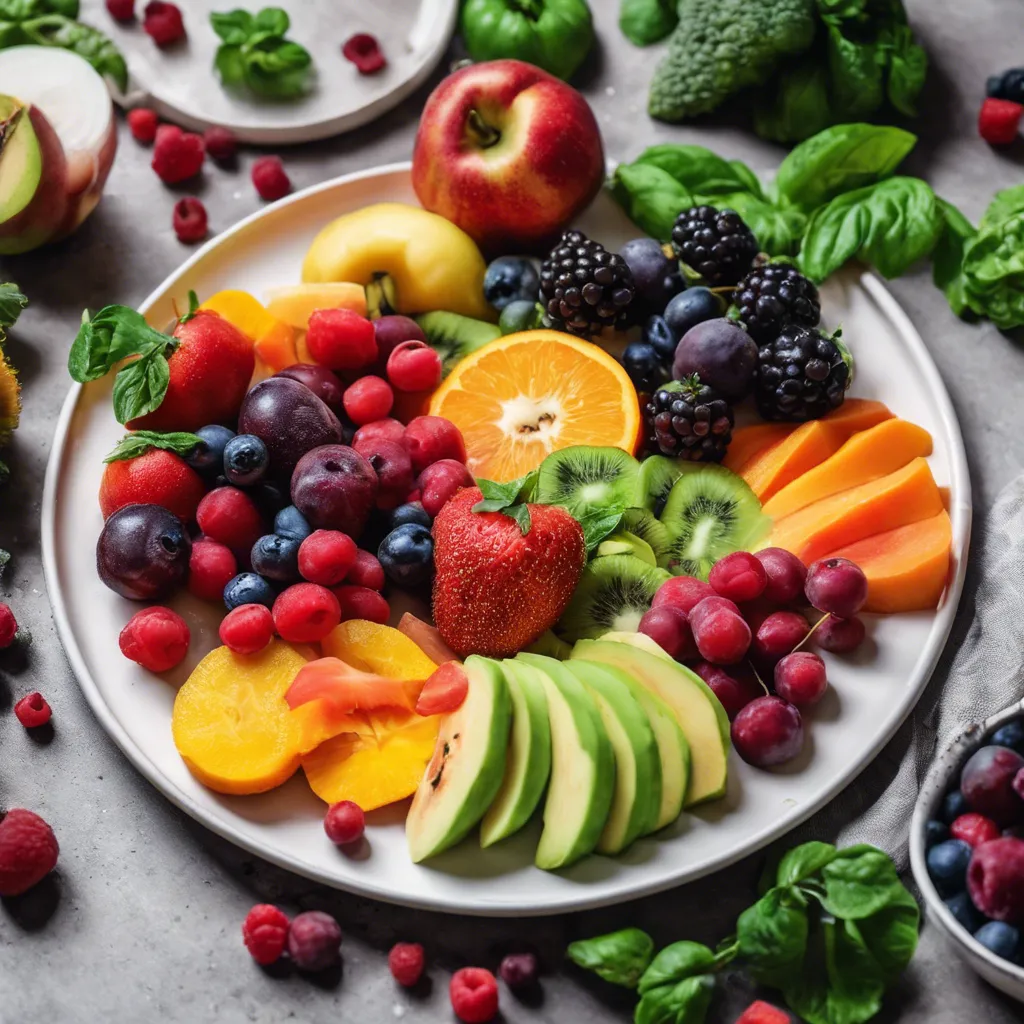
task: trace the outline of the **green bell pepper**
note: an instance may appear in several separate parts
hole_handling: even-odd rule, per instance
[[[521,60],[535,65],[564,80],[568,80],[590,51],[594,38],[591,12],[586,0],[465,0],[461,13],[460,30],[467,50],[475,62],[509,58]]]

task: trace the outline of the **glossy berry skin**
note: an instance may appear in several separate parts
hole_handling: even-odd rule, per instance
[[[378,351],[377,359],[369,371],[376,375],[385,378],[387,360],[393,350],[404,341],[415,340],[426,342],[427,338],[421,327],[411,318],[400,315],[389,315],[380,317],[372,321],[374,328]]]
[[[196,515],[197,522],[204,535],[223,544],[239,555],[246,555],[263,532],[263,519],[258,507],[250,495],[235,487],[225,486],[209,491],[199,504]]]
[[[356,33],[345,41],[342,46],[342,56],[354,64],[360,75],[372,75],[384,68],[387,61],[376,38],[370,33]]]
[[[628,344],[622,354],[622,365],[637,391],[647,393],[652,392],[665,382],[668,376],[664,368],[662,359],[657,350],[649,343],[639,341]]]
[[[361,807],[352,801],[344,800],[330,806],[324,818],[324,830],[329,840],[336,845],[343,846],[357,842],[363,837],[365,829],[365,815]]]
[[[274,375],[275,377],[291,379],[303,385],[324,403],[336,416],[341,417],[344,413],[344,387],[336,374],[326,367],[311,363],[304,363],[287,367]]]
[[[423,526],[429,529],[432,524],[432,519],[426,512],[421,502],[417,501],[403,504],[392,510],[389,517],[390,530],[402,525],[413,523]]]
[[[752,653],[759,663],[770,667],[775,665],[779,660],[789,654],[806,638],[809,628],[803,616],[795,612],[782,611],[771,613],[758,626],[752,642]]]
[[[679,338],[672,330],[663,316],[659,315],[652,315],[647,321],[644,327],[642,338],[642,342],[652,347],[663,365],[671,365]]]
[[[423,470],[416,481],[416,485],[421,492],[421,501],[426,512],[435,520],[442,507],[461,489],[475,486],[472,476],[463,464],[452,459],[443,459],[428,466]]]
[[[265,648],[273,638],[274,628],[272,615],[270,609],[262,604],[253,603],[239,606],[229,611],[222,621],[219,628],[219,636],[223,644],[236,653],[248,655],[257,653]]]
[[[684,286],[678,262],[674,257],[668,256],[658,241],[647,236],[627,241],[618,252],[631,271],[635,292],[632,308],[642,312],[659,313],[664,310],[667,304]]]
[[[678,341],[687,331],[703,322],[720,317],[723,311],[721,302],[715,294],[705,287],[697,286],[685,290],[675,295],[665,307],[664,316],[666,322]]]
[[[289,957],[299,970],[307,972],[319,972],[335,966],[339,962],[342,936],[340,927],[334,918],[320,911],[307,911],[296,916],[291,923],[288,933],[287,946]]]
[[[449,986],[449,995],[455,1015],[465,1024],[486,1024],[494,1019],[498,1012],[499,1000],[498,986],[494,974],[482,968],[466,967],[458,971],[452,976]]]
[[[204,477],[211,479],[223,472],[224,452],[227,443],[236,436],[235,432],[224,426],[217,424],[201,426],[195,433],[201,438],[201,443],[196,445],[184,458],[185,462]]]
[[[253,959],[265,967],[277,961],[283,953],[286,945],[289,927],[289,921],[286,915],[276,907],[268,904],[260,904],[253,907],[248,913],[242,926],[243,941]]]
[[[762,696],[746,705],[737,715],[732,724],[731,736],[734,747],[743,760],[756,767],[765,768],[779,765],[794,759],[803,748],[804,734],[801,715],[798,709],[778,696]]]
[[[774,672],[774,686],[776,694],[799,708],[811,706],[817,703],[824,697],[828,685],[825,664],[819,656],[811,652],[799,651],[785,656],[776,664]]]
[[[537,301],[540,284],[539,272],[533,260],[524,256],[502,256],[491,262],[486,269],[483,284],[484,299],[496,310],[501,311],[511,302],[521,300]]]
[[[185,37],[186,33],[181,10],[176,4],[157,0],[150,0],[144,10],[143,29],[153,40],[157,46],[163,48],[179,41]]]
[[[537,984],[539,973],[539,966],[537,958],[534,953],[507,954],[502,960],[499,967],[499,976],[511,990],[529,988]]]
[[[387,624],[390,614],[390,607],[387,601],[380,593],[367,587],[347,583],[333,589],[333,593],[339,603],[341,621],[348,621],[352,619],[363,619],[380,624]]]
[[[154,142],[159,121],[156,111],[149,108],[140,107],[127,111],[126,119],[133,138],[141,144],[148,144]]]
[[[1019,930],[1011,925],[998,921],[991,921],[981,926],[973,935],[976,940],[996,955],[1013,963],[1019,963],[1021,950],[1021,935]]]
[[[229,548],[208,538],[202,537],[193,542],[189,563],[188,586],[189,592],[202,600],[219,602],[222,598],[225,586],[237,573],[237,560]]]
[[[266,446],[260,438],[250,434],[239,434],[228,441],[224,448],[223,461],[223,471],[229,482],[235,486],[248,487],[260,482],[267,472],[269,465],[269,454]]]
[[[735,1024],[790,1024],[791,1019],[788,1013],[762,1000],[757,1000],[749,1006],[737,1020]]]
[[[387,381],[379,377],[370,375],[363,377],[353,383],[345,390],[343,400],[344,409],[349,419],[358,427],[388,416],[394,403],[394,393]]]
[[[182,617],[169,608],[154,606],[139,611],[132,617],[122,630],[119,637],[119,647],[124,656],[152,672],[158,673],[168,671],[181,663],[187,653],[190,641],[190,631]]]
[[[439,353],[424,342],[412,340],[401,343],[395,348],[388,358],[386,370],[388,380],[395,389],[404,392],[421,392],[434,390],[440,383],[442,375],[442,361]]]
[[[967,931],[972,934],[985,922],[985,918],[974,905],[968,892],[961,892],[943,901],[946,907],[961,926]]]
[[[638,632],[651,638],[673,659],[683,661],[695,656],[697,651],[687,614],[677,607],[670,605],[664,605],[657,608],[651,608],[643,615],[637,628]]]
[[[255,161],[250,172],[253,185],[260,198],[271,202],[282,198],[291,191],[292,186],[281,159],[276,156],[264,156]]]
[[[370,321],[351,310],[338,308],[316,310],[310,317],[306,340],[311,354],[316,362],[333,370],[353,371],[361,369],[374,361],[378,353],[374,329]]]
[[[965,763],[961,773],[960,789],[971,811],[984,815],[992,819],[1002,828],[1019,823],[1024,817],[1024,803],[1014,790],[1013,785],[1014,778],[1024,765],[1024,757],[1009,748],[988,745],[979,749]]]
[[[501,312],[498,325],[502,335],[517,333],[539,327],[541,322],[537,300],[516,300],[505,306]]]
[[[129,22],[133,20],[135,16],[135,0],[106,0],[105,5],[108,12],[113,19],[120,22]]]
[[[979,112],[978,123],[979,135],[991,145],[1009,145],[1016,141],[1021,120],[1024,115],[1024,105],[1018,102],[989,97],[984,100]]]
[[[6,603],[0,603],[0,650],[9,648],[14,642],[16,638],[18,630],[17,622],[13,612]]]
[[[430,580],[433,574],[433,540],[429,529],[419,524],[407,523],[391,531],[381,542],[377,555],[386,576],[397,586],[407,588],[418,586]]]
[[[751,629],[742,616],[728,608],[711,603],[713,599],[707,597],[690,612],[690,624],[697,648],[702,658],[715,664],[730,665],[741,661],[748,651],[751,641]]]
[[[346,582],[351,585],[376,591],[382,591],[385,581],[385,575],[382,567],[376,556],[371,552],[361,549],[356,554],[354,562],[346,577]]]
[[[711,569],[708,581],[718,594],[737,603],[752,601],[761,596],[767,584],[767,575],[762,563],[753,555],[748,552],[736,551],[719,560]]]
[[[344,580],[355,563],[357,552],[356,544],[349,536],[338,531],[316,530],[303,541],[298,551],[298,567],[300,575],[307,581],[329,587],[339,584]]]
[[[423,973],[425,965],[425,956],[423,946],[417,943],[397,943],[390,950],[388,956],[388,964],[390,972],[397,983],[407,988],[415,986],[419,981]]]
[[[227,128],[215,125],[208,128],[204,131],[203,136],[206,151],[212,159],[221,164],[232,164],[237,154],[238,143],[236,136]]]
[[[965,842],[973,848],[992,840],[1000,837],[1001,833],[999,828],[994,821],[982,815],[971,812],[957,817],[949,828],[949,833],[952,838],[959,839]]]
[[[294,504],[314,528],[338,530],[353,537],[360,536],[375,505],[379,485],[377,475],[370,463],[354,449],[341,445],[323,445],[308,452],[298,461],[291,478],[291,496]]]
[[[281,536],[301,542],[312,533],[313,529],[299,510],[293,505],[289,505],[279,511],[274,518],[274,532]]]
[[[953,790],[944,797],[941,813],[941,820],[950,826],[955,819],[963,814],[970,812],[970,808],[964,795],[958,790]]]
[[[204,240],[208,233],[208,214],[202,201],[195,197],[183,197],[174,204],[172,215],[172,226],[178,240],[184,244],[193,244]]]
[[[765,691],[749,667],[742,664],[723,668],[701,660],[693,666],[693,670],[711,689],[722,705],[730,721],[734,720],[741,710],[754,700],[764,695]]]
[[[1008,723],[997,730],[992,735],[989,742],[994,745],[1007,747],[1020,753],[1024,753],[1024,722],[1018,719]]]
[[[762,549],[755,554],[766,571],[766,586],[762,596],[770,603],[782,606],[802,599],[807,572],[806,566],[797,556],[788,551],[778,547]]]
[[[119,509],[106,520],[97,543],[97,571],[104,584],[122,596],[132,600],[161,600],[185,581],[191,550],[191,541],[180,520],[168,510],[152,504],[132,504]]]
[[[672,378],[678,381],[697,373],[702,382],[726,398],[738,400],[746,397],[752,389],[758,364],[758,346],[743,329],[726,317],[706,321],[691,328],[683,334],[677,347],[672,368]]]
[[[867,598],[867,580],[862,570],[852,562],[843,558],[830,558],[813,563],[808,569],[804,590],[808,600],[815,608],[844,619],[854,617],[863,606]]]
[[[364,450],[364,456],[377,475],[378,484],[376,500],[376,507],[385,510],[392,509],[403,503],[413,485],[414,475],[411,458],[408,451],[402,444],[390,441],[379,440]]]
[[[385,440],[397,443],[402,443],[406,428],[401,422],[392,417],[386,417],[356,429],[351,446],[364,455],[368,452],[372,452],[376,443],[381,440]]]
[[[466,462],[467,454],[464,440],[458,427],[450,421],[442,417],[427,415],[414,417],[405,428],[400,440],[409,452],[414,471],[418,476],[428,466],[443,460],[453,460],[462,464]]]
[[[299,580],[298,555],[300,546],[299,542],[274,534],[268,534],[259,538],[253,546],[251,553],[251,562],[254,572],[267,579],[280,583],[290,583]]]
[[[157,127],[154,136],[154,144],[151,167],[164,184],[177,184],[196,176],[201,171],[205,158],[205,148],[201,135],[185,132],[177,125],[163,124]]]
[[[950,897],[964,890],[968,868],[972,855],[972,849],[967,843],[957,839],[949,839],[932,847],[926,854],[926,863],[929,876],[941,896]]]
[[[36,691],[23,697],[15,703],[14,708],[15,715],[21,725],[26,729],[39,728],[49,723],[52,716],[52,709],[40,692]]]
[[[225,587],[223,593],[223,600],[226,607],[229,611],[240,606],[253,603],[262,604],[269,608],[273,606],[276,599],[275,591],[267,580],[255,573],[245,572],[234,577]]]
[[[105,519],[119,509],[131,504],[149,504],[163,506],[185,522],[193,521],[198,506],[207,490],[200,476],[179,456],[169,451],[153,448],[136,457],[107,463],[102,477],[99,494],[100,510]]]
[[[1024,924],[1024,840],[1011,837],[1003,837],[981,845],[974,851],[967,874],[968,891],[976,907],[989,918],[1019,926]]]
[[[12,807],[0,821],[0,897],[6,898],[21,895],[43,880],[56,866],[59,853],[58,842],[50,826],[38,815],[31,811]]]
[[[297,583],[278,594],[272,609],[275,628],[281,638],[291,643],[310,643],[319,642],[341,622],[341,612],[338,601],[334,594],[326,588],[312,583]]]
[[[815,628],[812,638],[815,644],[822,649],[831,653],[842,654],[851,653],[863,643],[866,635],[866,628],[863,621],[857,617],[842,620],[830,614],[823,622]]]
[[[936,820],[930,820],[926,822],[925,831],[925,839],[926,849],[930,847],[951,837],[950,836],[949,827],[943,822]]]
[[[652,607],[656,608],[665,605],[672,605],[689,614],[700,601],[707,597],[715,596],[717,592],[709,583],[692,577],[682,576],[675,576],[664,582],[659,588],[652,602]]]

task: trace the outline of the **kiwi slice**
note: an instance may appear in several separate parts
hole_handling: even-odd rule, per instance
[[[657,558],[651,546],[644,540],[629,532],[617,531],[598,544],[595,553],[595,557],[603,557],[626,554],[636,557],[652,566],[657,566]]]
[[[617,447],[573,446],[552,453],[545,458],[540,467],[534,490],[533,501],[541,504],[562,506],[586,525],[586,520],[622,512],[631,504],[639,465],[631,455]]]
[[[442,377],[447,376],[458,362],[484,345],[501,336],[501,332],[497,325],[447,311],[435,311],[419,315],[415,319],[425,334],[428,342],[442,357]]]
[[[595,639],[612,630],[635,631],[643,615],[649,608],[657,590],[670,574],[663,569],[654,567],[631,555],[619,554],[594,559],[585,567],[579,583],[556,629],[563,640],[572,643],[580,639]]]
[[[680,460],[652,454],[641,462],[633,500],[634,504],[651,512],[656,517],[661,515],[672,487],[683,471]]]
[[[667,551],[671,543],[672,537],[667,527],[655,517],[653,513],[643,508],[631,507],[625,510],[619,529],[645,542],[652,550],[656,558],[663,556]]]
[[[762,513],[759,500],[743,479],[722,466],[711,464],[683,463],[681,475],[672,488],[660,519],[667,528],[671,538],[668,548],[659,559],[659,564],[677,575],[689,575],[705,579],[716,561],[733,551],[749,549],[770,530],[771,520]]]

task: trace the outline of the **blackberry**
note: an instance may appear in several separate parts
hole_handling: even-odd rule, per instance
[[[543,262],[540,274],[540,300],[545,312],[544,318],[548,326],[585,338],[595,335],[603,329],[621,322],[636,292],[630,269],[621,256],[609,252],[602,246],[577,230],[563,232],[557,245]]]
[[[778,336],[760,345],[755,395],[758,408],[764,419],[798,422],[819,418],[841,405],[850,381],[850,370],[839,343],[818,329],[792,324],[784,326]]]
[[[707,205],[688,209],[679,214],[672,229],[672,245],[679,260],[713,286],[734,285],[746,274],[758,252],[758,241],[738,213],[730,209],[719,210]]]
[[[654,392],[646,406],[645,421],[649,431],[647,443],[651,451],[692,461],[721,461],[731,441],[734,422],[734,410],[727,400],[708,386],[701,383],[699,376],[695,374],[685,379],[672,382]]]
[[[741,322],[745,323],[750,334],[757,342],[765,342],[776,336],[787,322],[809,327],[816,327],[820,320],[820,304],[817,287],[793,266],[785,263],[767,263],[754,267],[738,285],[734,298]]]

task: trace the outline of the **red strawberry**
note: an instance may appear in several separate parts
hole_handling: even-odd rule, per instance
[[[98,499],[104,520],[124,506],[136,503],[159,505],[169,510],[186,522],[194,520],[197,506],[206,493],[206,488],[200,476],[176,454],[162,449],[152,448],[141,455],[108,463],[105,468]]]
[[[457,493],[441,510],[433,525],[436,573],[433,590],[434,619],[444,641],[460,655],[479,654],[495,657],[513,656],[558,621],[580,579],[586,558],[583,531],[578,521],[562,508],[528,504],[532,528],[524,536],[515,520],[501,512],[475,513],[470,509],[483,498],[478,488],[467,488]]]
[[[173,333],[181,343],[169,358],[170,378],[166,394],[160,406],[151,413],[127,422],[130,430],[144,429],[156,431],[192,431],[211,423],[234,422],[254,371],[255,360],[252,342],[228,321],[212,311],[201,310],[183,323],[179,323]]]
[[[735,1024],[790,1024],[791,1019],[788,1013],[764,1001],[758,1000],[751,1004]]]

